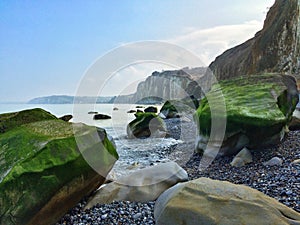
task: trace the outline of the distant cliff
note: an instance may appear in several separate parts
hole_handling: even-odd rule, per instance
[[[199,80],[205,73],[207,68],[205,67],[199,67],[195,68],[185,68],[178,70],[171,70],[160,72],[155,71],[144,81],[138,84],[137,90],[134,94],[125,96],[120,96],[115,99],[115,102],[120,103],[128,102],[133,103],[146,103],[159,102],[160,100],[175,99],[180,99],[192,95],[196,97],[200,98],[201,94],[201,88],[195,80]]]
[[[217,79],[221,80],[242,75],[255,74],[263,72],[277,72],[285,74],[293,74],[299,77],[300,67],[300,19],[299,12],[300,0],[276,0],[274,4],[270,9],[264,22],[264,25],[262,30],[256,33],[255,37],[238,46],[237,46],[226,51],[212,62],[209,67],[216,77]]]
[[[112,101],[113,97],[96,97],[82,96],[78,97],[63,95],[52,95],[54,96],[49,96],[34,98],[27,102],[27,104],[74,104],[72,103],[82,104],[107,103],[111,103],[111,99]]]
[[[78,97],[62,95],[57,95],[42,97],[35,98],[26,103],[31,104],[70,104],[77,103],[81,104],[108,103],[128,103],[147,104],[151,104],[161,102],[172,99],[179,99],[184,98],[193,94],[196,98],[200,98],[202,93],[202,86],[201,88],[195,80],[200,80],[204,77],[207,67],[198,67],[196,68],[185,68],[178,70],[171,70],[160,72],[155,71],[144,81],[138,84],[137,90],[134,94],[127,95],[107,97],[86,97],[82,96]]]

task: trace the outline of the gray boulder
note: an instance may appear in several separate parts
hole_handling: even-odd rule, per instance
[[[224,181],[212,180],[208,178],[199,178],[199,179],[184,183],[177,184],[163,193],[158,199],[155,205],[154,215],[157,225],[197,225],[201,224],[210,225],[239,225],[243,224],[252,225],[271,225],[275,224],[286,225],[293,225],[300,224],[300,214],[275,200],[254,189],[241,185],[237,185]]]
[[[90,200],[87,204],[86,208],[90,208],[97,204],[105,204],[110,203],[113,201],[127,201],[142,202],[153,201],[157,199],[160,195],[163,192],[172,186],[179,182],[187,181],[188,177],[186,171],[181,168],[177,163],[173,162],[169,162],[167,163],[163,163],[147,168],[136,171],[113,182],[102,186]]]
[[[253,161],[252,159],[252,155],[250,151],[246,148],[243,149],[235,156],[233,160],[230,164],[231,164],[231,166],[237,167],[241,167],[247,164],[252,162]]]

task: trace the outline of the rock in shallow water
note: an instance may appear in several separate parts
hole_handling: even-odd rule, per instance
[[[111,116],[103,114],[97,114],[95,115],[94,115],[93,119],[96,120],[111,119]]]
[[[135,114],[136,118],[128,124],[127,128],[127,132],[128,138],[137,138],[158,137],[165,137],[166,135],[166,129],[164,121],[154,113],[137,113]]]
[[[45,225],[54,223],[84,196],[96,189],[99,185],[103,183],[106,175],[110,170],[118,156],[115,149],[111,143],[107,138],[104,130],[91,127],[81,124],[73,125],[58,119],[46,111],[39,109],[34,109],[15,113],[0,115],[1,125],[6,128],[0,136],[0,157],[2,165],[0,171],[0,224],[12,224],[25,225],[34,224]],[[102,176],[97,173],[84,159],[81,152],[85,154],[93,154],[94,162],[98,162],[102,172]],[[98,137],[98,144],[94,142],[85,143],[85,148],[79,151],[75,136],[82,140],[93,140]]]
[[[283,225],[296,224],[300,224],[300,214],[258,191],[242,185],[237,185],[223,181],[212,180],[208,178],[200,178],[186,183],[178,184],[164,192],[158,199],[155,205],[154,214],[157,225],[173,225],[186,224],[191,225],[206,224],[215,225],[219,224],[226,225],[238,225],[242,224],[253,225],[263,225],[278,224]]]
[[[157,111],[158,111],[156,107],[150,106],[146,108],[145,107],[144,112],[157,113]]]
[[[71,115],[65,115],[59,118],[60,119],[66,122],[68,122],[74,117]]]

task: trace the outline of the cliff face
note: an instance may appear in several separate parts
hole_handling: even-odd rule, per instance
[[[269,72],[274,72],[286,74],[294,74],[299,76],[300,68],[300,17],[299,12],[300,0],[276,0],[274,4],[270,9],[265,20],[263,29],[256,33],[255,37],[240,45],[226,51],[212,62],[209,67],[216,77],[217,79],[221,80],[239,76],[253,74]]]
[[[185,69],[179,70],[165,71],[161,73],[157,72],[152,73],[152,76],[148,77],[145,81],[140,83],[137,88],[137,91],[135,95],[135,101],[149,96],[154,96],[159,97],[165,99],[178,99],[186,97],[189,95],[195,94],[193,88],[196,85],[193,79],[192,75],[195,75],[195,73],[204,73],[204,70],[198,69]]]
[[[198,98],[200,98],[202,89],[200,88],[195,80],[198,79],[204,75],[207,68],[203,67],[199,67],[190,69],[189,68],[185,68],[178,70],[174,70],[159,72],[153,72],[152,75],[138,85],[136,93],[132,95],[122,96],[118,96],[115,101],[117,103],[122,103],[126,102],[131,103],[149,103],[153,101],[168,100],[181,99],[191,95],[193,95]]]

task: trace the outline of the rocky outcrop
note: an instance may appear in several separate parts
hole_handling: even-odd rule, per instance
[[[299,80],[300,64],[300,16],[299,12],[300,0],[276,0],[274,4],[270,9],[265,20],[264,25],[262,30],[256,33],[255,37],[240,45],[226,51],[212,62],[209,67],[218,80],[222,80],[234,77],[245,75],[271,72],[275,72],[285,74],[295,74]]]
[[[263,74],[237,78],[219,82],[219,85],[214,85],[212,89],[200,103],[195,115],[195,119],[198,124],[199,132],[196,149],[209,155],[210,148],[206,148],[211,134],[213,145],[221,145],[219,155],[230,155],[235,154],[244,147],[251,149],[260,149],[265,146],[278,143],[282,138],[291,119],[294,110],[298,102],[298,94],[295,80],[292,76],[273,74]],[[222,106],[219,99],[224,99],[224,111],[220,110]],[[223,139],[221,132],[223,124],[225,134]],[[214,133],[210,134],[213,126],[215,128]]]
[[[118,157],[117,153],[112,143],[108,140],[105,130],[87,126],[83,124],[72,124],[61,120],[41,109],[34,109],[19,112],[0,115],[2,131],[0,135],[0,216],[0,224],[12,225],[10,224],[27,225],[35,224],[44,225],[53,224],[64,214],[77,203],[86,195],[93,191],[103,183],[106,175],[110,170]],[[98,163],[102,173],[100,176],[86,161],[83,155],[93,154],[93,160]],[[95,140],[95,135],[98,136],[100,145],[90,142],[80,144],[85,147],[79,150],[75,137],[84,140]]]
[[[166,135],[166,127],[164,121],[154,113],[137,113],[135,114],[136,118],[128,124],[127,128],[127,132],[128,138],[137,138],[158,137],[165,137]]]
[[[104,185],[99,189],[96,193],[88,202],[86,208],[90,208],[97,204],[107,204],[113,201],[123,201],[144,202],[153,201],[157,199],[160,195],[163,192],[174,185],[179,182],[187,181],[188,177],[187,172],[180,167],[177,163],[173,162],[166,162],[168,163],[163,163],[147,168],[138,170],[111,183]]]
[[[243,224],[252,225],[269,225],[273,224],[288,225],[293,225],[300,224],[300,214],[275,200],[254,189],[241,185],[237,185],[224,181],[212,180],[208,178],[201,178],[189,182],[177,184],[163,193],[156,202],[155,207],[154,214],[157,225],[177,225],[181,224],[196,225],[202,224],[217,225],[239,225]]]

